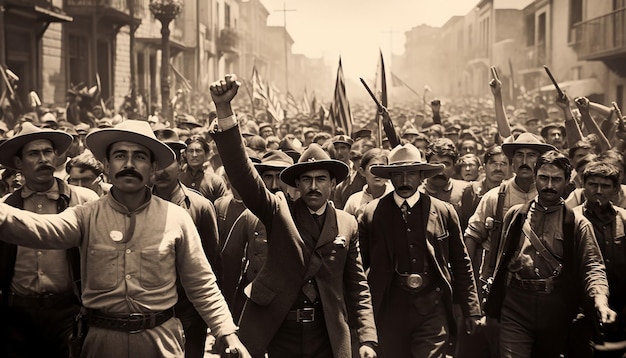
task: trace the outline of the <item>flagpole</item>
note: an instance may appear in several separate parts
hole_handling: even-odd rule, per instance
[[[254,100],[252,93],[248,85],[248,81],[245,81],[244,79],[243,83],[247,93],[248,93],[250,100],[251,103],[253,120],[256,121],[255,111]]]

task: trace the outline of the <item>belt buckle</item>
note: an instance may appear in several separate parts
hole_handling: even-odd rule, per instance
[[[302,309],[297,309],[296,314],[296,318],[297,322],[302,323],[310,323],[314,322],[315,318],[315,308],[300,308]]]
[[[409,274],[406,278],[406,284],[409,288],[413,289],[420,288],[423,284],[423,277],[419,274]]]
[[[130,326],[131,323],[136,322],[140,322],[140,328],[135,330],[128,330],[128,333],[133,334],[140,333],[144,331],[146,322],[145,315],[140,313],[132,313],[130,314],[129,314],[126,320],[127,321],[126,325]]]

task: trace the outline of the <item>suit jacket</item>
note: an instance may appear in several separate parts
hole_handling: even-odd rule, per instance
[[[257,216],[266,227],[268,238],[267,261],[251,285],[250,297],[244,308],[240,323],[240,338],[254,356],[262,356],[301,291],[303,285],[311,277],[315,278],[323,308],[326,325],[335,357],[351,357],[351,348],[348,315],[355,317],[356,327],[360,342],[377,342],[370,295],[359,252],[356,220],[351,216],[328,205],[324,225],[320,233],[316,223],[302,200],[291,202],[283,193],[273,194],[267,190],[261,178],[246,155],[238,126],[225,131],[212,133],[232,186],[238,191],[249,210]],[[319,238],[313,252],[308,252],[303,237],[319,234]]]
[[[435,269],[435,273],[443,284],[443,299],[446,305],[450,332],[455,332],[456,325],[453,318],[452,307],[453,301],[460,304],[464,317],[477,316],[481,314],[471,263],[461,235],[458,216],[452,205],[431,197],[423,193],[417,205],[422,205],[422,213],[428,213],[424,229],[428,261]],[[395,203],[392,192],[367,204],[359,221],[359,234],[364,266],[370,269],[368,279],[371,291],[375,317],[381,314],[381,307],[385,304],[395,273],[395,263],[396,251],[408,249],[396,246],[393,237],[404,234],[404,228],[391,225],[395,215],[401,215],[401,211]],[[382,330],[393,327],[378,327]],[[397,314],[407,314],[398,310]]]

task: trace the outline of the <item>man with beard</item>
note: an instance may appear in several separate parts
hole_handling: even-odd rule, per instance
[[[325,357],[348,358],[353,356],[348,321],[355,322],[361,358],[376,357],[377,336],[373,316],[369,289],[361,261],[356,220],[349,214],[334,208],[328,200],[334,187],[348,176],[349,168],[345,163],[331,159],[318,144],[311,144],[302,154],[298,162],[282,171],[280,177],[283,182],[300,190],[301,198],[292,202],[281,191],[276,194],[269,191],[246,155],[231,103],[240,87],[234,75],[226,75],[224,79],[213,83],[210,88],[218,119],[211,132],[219,151],[232,186],[241,196],[247,208],[258,217],[267,229],[267,259],[254,281],[243,290],[248,297],[239,323],[242,340],[249,348],[254,357],[264,357],[267,351],[270,357]]]
[[[438,199],[452,204],[458,214],[460,211],[461,199],[464,189],[468,186],[468,182],[462,180],[454,179],[458,157],[458,153],[455,146],[452,141],[446,138],[438,138],[428,148],[426,153],[428,163],[433,164],[440,164],[444,166],[443,170],[439,173],[427,179],[419,190]]]
[[[369,268],[368,281],[371,288],[376,323],[379,333],[381,354],[385,357],[439,357],[445,355],[449,339],[456,335],[457,324],[468,333],[474,331],[480,318],[480,309],[470,260],[464,245],[457,214],[452,205],[417,191],[422,179],[432,177],[444,169],[444,165],[423,162],[420,150],[410,144],[396,146],[389,154],[389,164],[372,166],[370,170],[373,175],[391,180],[395,191],[367,204],[359,221],[359,239],[362,248],[364,267]],[[453,313],[453,296],[460,305],[460,322],[456,322]]]
[[[610,307],[618,313],[617,324],[604,332],[606,342],[609,347],[610,343],[626,341],[626,253],[625,244],[626,210],[622,208],[612,204],[611,200],[620,189],[620,171],[612,164],[596,161],[588,164],[582,174],[582,178],[586,201],[581,205],[572,210],[577,214],[581,214],[591,222],[600,249],[605,260],[606,270],[610,294],[608,303]],[[606,356],[622,356],[626,351],[624,347],[618,351],[608,352]],[[587,339],[581,350],[586,348],[589,356],[594,356]],[[598,356],[604,357],[603,353],[597,352]],[[604,347],[603,351],[609,350]]]
[[[491,247],[494,239],[498,242],[502,228],[502,220],[505,214],[511,206],[528,202],[537,195],[534,179],[534,169],[536,161],[541,154],[549,150],[556,150],[553,146],[546,144],[541,138],[527,132],[519,135],[514,141],[502,144],[502,151],[512,164],[512,169],[515,175],[512,179],[506,180],[486,193],[480,200],[475,212],[470,218],[464,236],[466,246],[472,262],[473,267],[481,269],[474,273],[478,276],[483,287],[480,293],[482,301],[484,300],[492,274],[489,270],[495,263],[497,259],[497,247]],[[487,338],[487,344],[478,341],[477,346],[487,350],[486,354],[497,355],[499,350],[498,346],[497,329],[488,324],[489,333],[481,336]],[[482,354],[477,350],[460,347],[457,351],[459,357],[473,357],[477,354]]]
[[[516,205],[507,212],[503,224],[505,230],[498,248],[498,260],[491,270],[494,274],[494,280],[485,305],[486,317],[500,321],[500,353],[502,358],[523,357],[560,357],[565,352],[567,335],[580,307],[585,308],[585,315],[592,321],[598,321],[602,324],[612,324],[616,318],[616,313],[610,309],[608,303],[609,287],[601,252],[595,237],[592,225],[584,216],[574,212],[565,205],[562,196],[573,169],[567,157],[555,150],[550,150],[536,160],[535,177],[537,197],[527,203]],[[581,352],[574,352],[578,357]]]
[[[176,160],[166,168],[155,171],[152,193],[160,198],[173,203],[185,209],[191,217],[200,235],[203,250],[217,278],[219,284],[221,284],[221,264],[218,253],[218,238],[216,213],[212,203],[199,193],[184,186],[179,180],[181,152],[186,148],[185,143],[179,141],[177,133],[170,129],[159,131],[160,139],[172,149],[176,155]],[[186,358],[203,358],[207,333],[207,325],[193,306],[184,290],[180,280],[177,280],[178,301],[174,307],[177,317],[181,320],[185,337],[185,344],[184,349]]]
[[[78,249],[35,249],[2,242],[0,246],[0,290],[2,294],[1,308],[3,315],[0,336],[0,356],[28,356],[65,357],[69,355],[68,340],[75,317],[79,310],[80,266]],[[20,133],[0,145],[0,164],[20,171],[25,182],[24,186],[5,198],[4,202],[14,207],[42,214],[58,213],[69,207],[98,199],[98,195],[89,189],[69,185],[54,176],[54,163],[71,145],[72,137],[64,132],[48,129],[42,130],[25,121]]]
[[[199,235],[191,218],[183,208],[152,195],[147,185],[157,169],[167,168],[175,159],[175,155],[169,147],[156,139],[148,123],[144,121],[126,120],[115,127],[96,131],[86,137],[87,145],[97,159],[102,161],[113,185],[109,194],[94,202],[69,208],[59,214],[40,215],[0,204],[0,240],[35,248],[60,249],[79,247],[81,255],[82,302],[87,312],[89,328],[82,347],[81,357],[145,357],[168,356],[182,357],[184,336],[180,322],[174,315],[173,307],[177,301],[176,282],[179,278],[190,300],[227,351],[235,349],[244,357],[250,357],[236,335],[237,329],[216,283],[215,276],[203,251]],[[35,156],[54,151],[50,148],[35,151]]]

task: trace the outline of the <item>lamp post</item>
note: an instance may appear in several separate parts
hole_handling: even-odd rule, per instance
[[[162,39],[161,48],[162,52],[161,57],[161,89],[162,113],[166,120],[170,122],[171,127],[174,127],[173,114],[170,105],[170,92],[169,65],[170,49],[169,38],[170,34],[169,25],[171,21],[175,19],[182,9],[182,0],[151,0],[149,6],[150,11],[161,24],[161,31]]]

